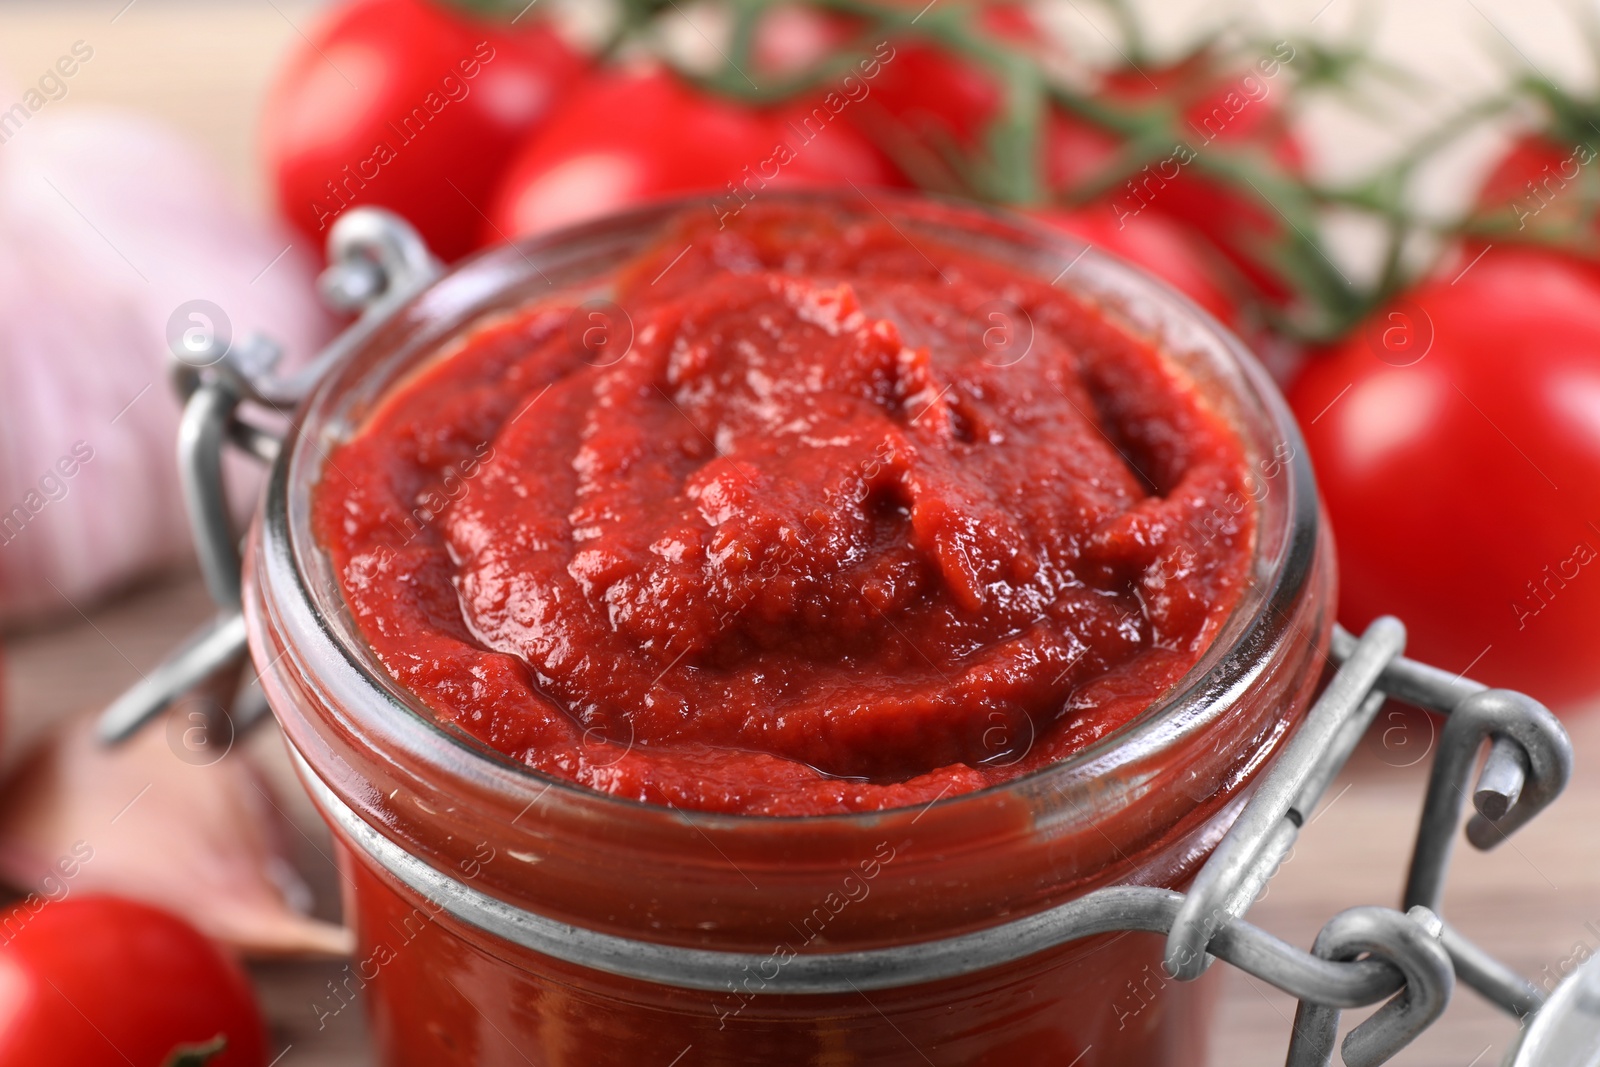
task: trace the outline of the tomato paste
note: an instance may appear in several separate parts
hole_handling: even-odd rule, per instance
[[[1025,775],[1107,737],[1156,700],[1195,663],[1237,603],[1249,575],[1255,520],[1245,489],[1247,463],[1239,437],[1176,366],[1122,323],[1017,264],[905,232],[886,216],[843,217],[822,203],[756,201],[722,225],[702,212],[683,216],[600,292],[555,290],[470,327],[392,391],[328,460],[315,500],[315,525],[359,629],[389,672],[440,720],[543,773],[647,803],[720,812],[808,816],[923,804]]]

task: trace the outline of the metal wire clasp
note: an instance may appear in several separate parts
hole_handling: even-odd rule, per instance
[[[1397,620],[1381,617],[1358,639],[1336,626],[1331,651],[1342,664],[1249,804],[1198,875],[1168,935],[1167,967],[1176,977],[1197,977],[1211,961],[1206,951],[1218,932],[1242,919],[1387,697],[1446,716],[1402,900],[1408,912],[1358,907],[1333,918],[1312,947],[1314,955],[1331,960],[1385,959],[1404,975],[1404,986],[1384,1007],[1346,1036],[1342,1058],[1352,1067],[1384,1063],[1439,1017],[1457,978],[1520,1020],[1541,1008],[1545,998],[1538,989],[1443,921],[1440,910],[1448,858],[1475,769],[1478,779],[1470,791],[1477,813],[1467,826],[1466,838],[1478,849],[1491,849],[1534,817],[1564,789],[1572,771],[1571,743],[1563,727],[1544,706],[1523,694],[1497,689],[1403,658],[1404,630]],[[1289,1067],[1330,1064],[1340,1005],[1302,997],[1288,1058]],[[1476,763],[1486,744],[1489,751],[1480,771]]]
[[[246,660],[246,632],[241,610],[240,546],[226,491],[223,456],[229,444],[264,463],[275,461],[282,441],[270,423],[287,426],[294,409],[333,365],[341,361],[399,306],[431,282],[442,269],[413,228],[400,217],[381,209],[360,208],[343,215],[328,237],[330,265],[318,281],[324,300],[338,310],[359,312],[359,317],[324,351],[293,375],[278,377],[274,371],[282,353],[275,343],[257,332],[230,346],[213,338],[211,348],[174,354],[172,382],[184,401],[177,446],[180,481],[202,575],[219,612],[186,640],[177,651],[114,701],[99,718],[98,735],[103,744],[125,741],[184,694],[222,679],[236,679]],[[267,708],[256,686],[250,699],[235,704],[230,714],[232,730],[241,733],[263,717]]]

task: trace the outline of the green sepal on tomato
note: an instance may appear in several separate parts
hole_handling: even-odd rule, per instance
[[[1600,692],[1600,659],[1593,651],[1600,624],[1600,268],[1542,249],[1497,246],[1410,290],[1331,351],[1308,363],[1289,394],[1311,454],[1336,537],[1341,581],[1339,618],[1357,632],[1379,614],[1397,614],[1409,628],[1408,655],[1490,684],[1524,691],[1556,708],[1571,707]]]
[[[146,904],[109,896],[82,896],[46,902],[37,910],[21,905],[0,916],[0,1067],[49,1064],[128,1064],[132,1067],[162,1067],[184,1052],[212,1067],[266,1067],[266,1030],[244,972],[212,942],[182,919]]]
[[[263,153],[283,215],[320,248],[333,221],[351,205],[374,205],[394,210],[416,226],[437,255],[453,260],[475,248],[492,191],[509,159],[587,66],[587,61],[536,16],[513,22],[479,17],[443,0],[356,0],[333,7],[294,49],[269,90],[263,121]]]
[[[205,1067],[216,1064],[217,1058],[227,1049],[227,1038],[219,1034],[211,1040],[200,1044],[188,1044],[180,1045],[171,1052],[161,1067]]]

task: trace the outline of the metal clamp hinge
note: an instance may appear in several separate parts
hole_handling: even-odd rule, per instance
[[[442,271],[412,226],[381,208],[359,208],[346,213],[329,233],[329,266],[318,282],[323,299],[338,311],[357,312],[358,318],[306,366],[288,377],[274,373],[282,353],[278,345],[258,332],[232,345],[214,338],[206,349],[173,353],[172,382],[184,402],[177,443],[180,482],[202,575],[218,615],[184,641],[178,650],[115,700],[100,716],[97,735],[108,745],[127,740],[184,694],[204,688],[219,694],[209,713],[229,717],[228,727],[237,735],[261,720],[268,710],[258,685],[238,686],[246,657],[246,635],[241,609],[241,552],[226,486],[224,456],[229,446],[265,464],[277,461],[284,431],[294,432],[293,412],[331,368],[340,363],[380,325]]]

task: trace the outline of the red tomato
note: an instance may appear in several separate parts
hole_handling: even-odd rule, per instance
[[[1214,141],[1236,148],[1254,145],[1292,173],[1302,170],[1303,157],[1277,101],[1276,80],[1295,53],[1281,50],[1232,75],[1216,71],[1213,59],[1203,53],[1167,68],[1114,71],[1105,77],[1099,91],[1109,101],[1129,107],[1171,103],[1181,112],[1171,155],[1152,164],[1111,192],[1107,199],[1119,215],[1130,217],[1152,212],[1176,219],[1207,237],[1263,296],[1278,303],[1290,297],[1289,287],[1262,255],[1263,246],[1283,234],[1282,218],[1252,194],[1195,173],[1192,161]],[[927,183],[923,168],[938,178],[951,152],[981,153],[983,134],[1003,109],[1000,85],[988,69],[926,42],[901,43],[872,86],[872,94],[852,120],[887,145],[912,176]],[[1042,183],[1053,194],[1067,193],[1116,164],[1123,143],[1116,134],[1053,107],[1045,120]],[[1014,8],[1004,4],[985,11],[988,29],[1015,45],[1026,44],[1029,28]]]
[[[1570,259],[1530,249],[1495,247],[1456,280],[1435,280],[1419,287],[1330,354],[1309,363],[1290,394],[1313,458],[1336,537],[1342,585],[1340,618],[1357,631],[1381,612],[1399,615],[1411,629],[1410,653],[1445,669],[1527,692],[1551,705],[1567,706],[1600,690],[1600,657],[1593,652],[1600,616],[1600,272]]]
[[[1596,149],[1586,143],[1563,143],[1543,134],[1531,134],[1518,139],[1487,178],[1478,196],[1478,209],[1517,228],[1516,235],[1532,235],[1535,229],[1558,233],[1576,227],[1591,204],[1579,183],[1589,180],[1583,173],[1596,162]],[[1592,241],[1600,227],[1589,218],[1589,237]]]
[[[957,55],[924,38],[894,39],[890,53],[870,82],[870,93],[848,118],[859,130],[886,147],[909,176],[924,186],[938,187],[951,184],[943,180],[953,154],[971,156],[984,151],[983,136],[989,124],[999,115],[1003,105],[1002,89],[989,67]],[[1025,46],[1036,30],[1026,10],[1010,3],[986,6],[979,15],[984,28],[1014,46]]]
[[[1184,64],[1147,72],[1119,71],[1108,77],[1102,91],[1110,98],[1125,104],[1148,104],[1164,98],[1180,106],[1182,119],[1171,154],[1141,170],[1108,195],[1116,215],[1130,218],[1151,211],[1174,218],[1205,235],[1267,300],[1284,301],[1291,291],[1262,254],[1263,245],[1283,235],[1282,217],[1254,196],[1194,171],[1194,161],[1213,141],[1235,148],[1254,145],[1290,172],[1299,173],[1304,157],[1276,101],[1273,81],[1286,61],[1276,55],[1220,84],[1201,56]],[[1121,143],[1103,129],[1056,110],[1050,117],[1045,166],[1052,189],[1069,190],[1112,163]]]
[[[436,253],[451,260],[474,248],[492,192],[514,150],[543,120],[585,65],[548,27],[531,18],[515,27],[477,19],[451,9],[438,0],[359,0],[336,6],[292,54],[269,92],[263,122],[263,153],[275,184],[280,210],[320,246],[333,220],[349,205],[372,204],[395,210],[416,226]]]
[[[1240,328],[1239,304],[1222,280],[1229,268],[1218,261],[1214,251],[1188,229],[1169,218],[1153,213],[1120,219],[1108,204],[1072,211],[1047,209],[1035,213],[1039,218],[1083,240],[1148,271],[1181,292],[1229,328]]]
[[[112,897],[75,897],[52,902],[32,897],[0,918],[0,1064],[128,1064],[132,1067],[161,1067],[176,1047],[204,1045],[221,1033],[227,1046],[209,1062],[210,1067],[262,1067],[267,1063],[265,1030],[245,974],[202,934],[175,916],[147,905]]]
[[[868,105],[858,117],[866,121],[865,128],[878,135],[898,133],[885,127],[892,122],[932,150],[947,147],[968,151],[980,148],[984,127],[999,114],[1002,102],[1000,87],[986,68],[953,55],[927,41],[895,41],[893,56],[873,81]]]
[[[513,162],[495,200],[483,238],[488,242],[540,232],[665,197],[706,192],[711,211],[734,212],[767,187],[855,184],[862,187],[894,184],[894,172],[876,150],[823,103],[799,101],[773,110],[757,110],[703,94],[663,69],[600,72],[571,95]]]

